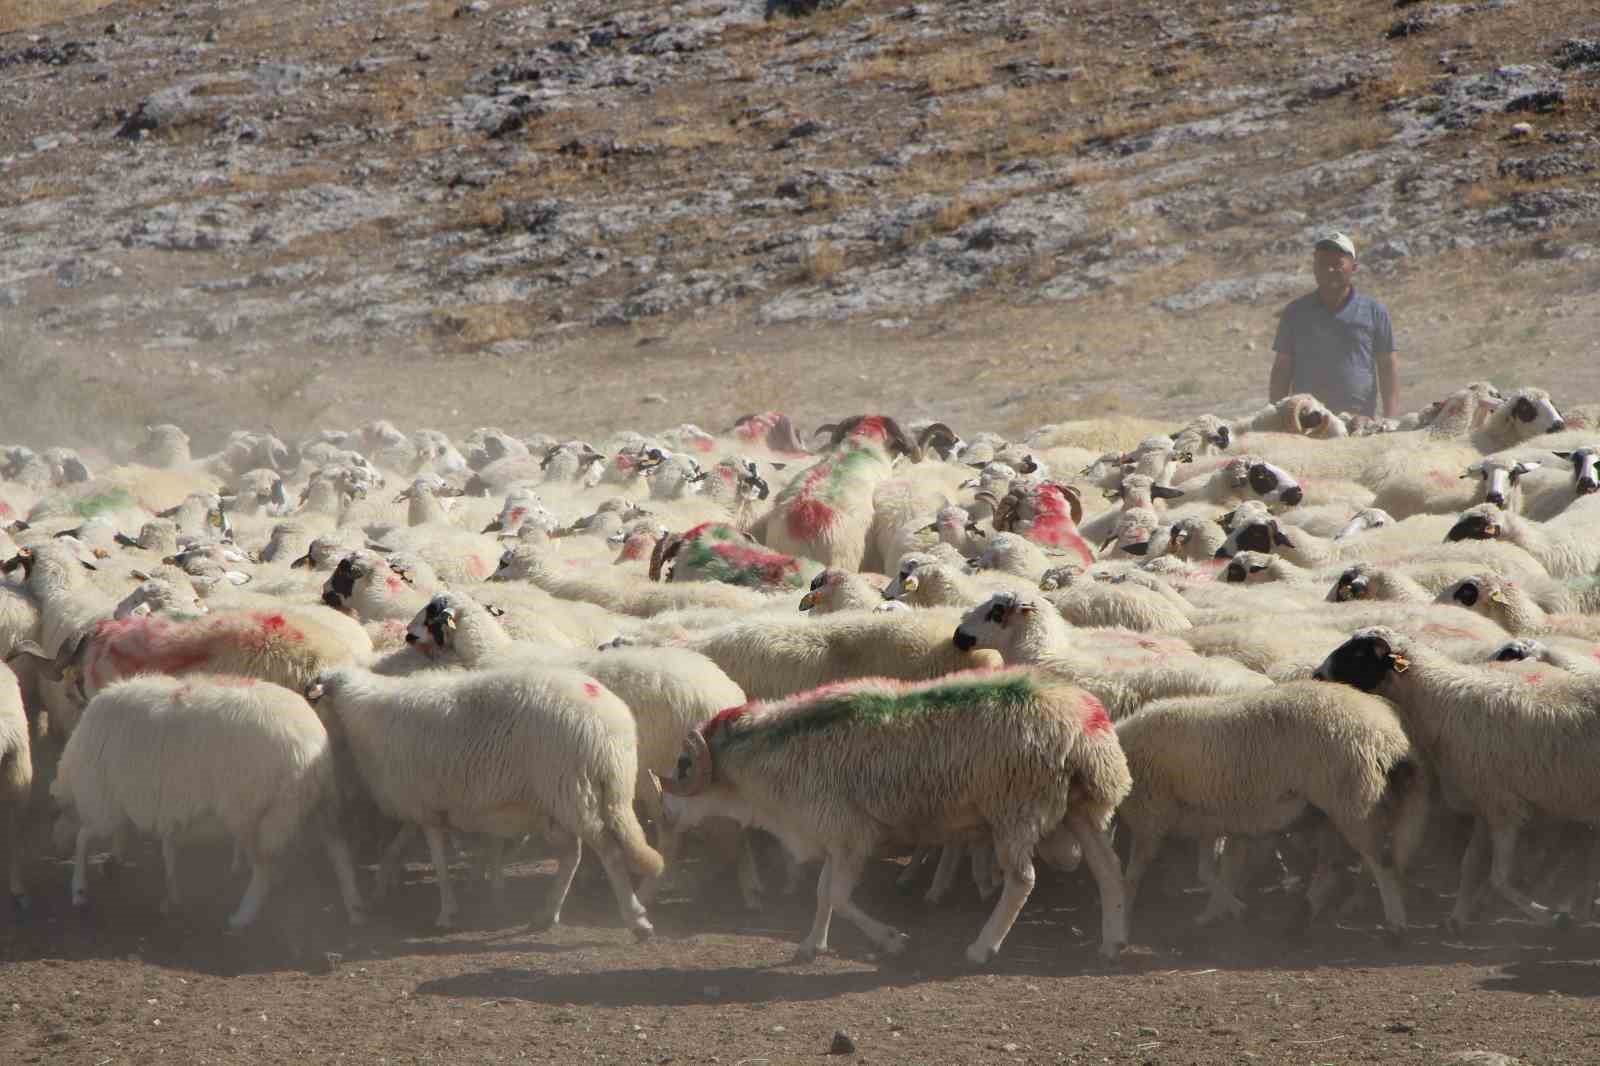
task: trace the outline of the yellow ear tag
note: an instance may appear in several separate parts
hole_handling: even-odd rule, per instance
[[[448,615],[446,618],[446,627],[451,630],[455,630],[457,627],[456,617],[452,615]]]
[[[1409,661],[1404,656],[1398,655],[1392,655],[1391,660],[1393,668],[1396,673],[1404,673],[1409,667]]]
[[[1496,603],[1505,603],[1505,597],[1502,592],[1496,591],[1491,593],[1490,600]]]

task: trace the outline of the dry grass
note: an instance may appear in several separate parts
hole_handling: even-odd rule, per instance
[[[116,0],[0,0],[0,34],[48,25],[56,22],[89,14],[111,5]]]
[[[436,335],[467,348],[476,348],[503,340],[517,340],[529,338],[535,332],[535,326],[525,307],[521,305],[499,304],[462,304],[438,310],[431,315],[431,324]]]
[[[829,241],[818,241],[808,244],[802,256],[801,262],[800,277],[803,282],[811,284],[822,284],[839,275],[846,267],[845,253],[834,243]]]

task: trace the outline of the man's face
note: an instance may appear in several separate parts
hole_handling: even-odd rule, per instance
[[[1356,260],[1339,249],[1326,245],[1315,248],[1313,266],[1314,274],[1319,290],[1331,294],[1341,294],[1350,284],[1357,267]]]

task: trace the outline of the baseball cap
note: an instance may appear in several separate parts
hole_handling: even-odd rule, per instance
[[[1314,247],[1331,246],[1354,258],[1356,257],[1356,250],[1352,239],[1344,233],[1339,231],[1327,231],[1320,234],[1315,243]]]

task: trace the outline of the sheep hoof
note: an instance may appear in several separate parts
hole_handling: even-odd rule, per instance
[[[11,898],[14,915],[19,919],[25,916],[31,909],[31,899],[25,894],[13,894]]]
[[[1126,948],[1126,944],[1118,941],[1104,942],[1098,952],[1101,959],[1107,962],[1112,962],[1117,960]]]
[[[369,919],[366,910],[358,907],[356,908],[351,908],[348,913],[348,921],[351,926],[359,927],[367,924]]]
[[[1408,931],[1404,928],[1387,927],[1384,931],[1384,941],[1389,947],[1398,948],[1404,946],[1408,939]]]
[[[80,912],[87,912],[90,908],[90,899],[86,894],[80,893],[74,893],[72,900],[72,905],[74,909]]]
[[[635,941],[639,943],[645,943],[651,941],[654,936],[654,930],[652,925],[647,921],[642,919],[632,927],[632,931]]]
[[[941,904],[944,897],[944,893],[937,893],[930,891],[923,896],[924,903],[930,906],[937,906]]]
[[[796,963],[810,963],[815,961],[820,951],[827,949],[823,948],[818,948],[802,944],[795,951],[792,961]]]
[[[1453,914],[1446,917],[1443,925],[1444,931],[1449,935],[1457,937],[1464,935],[1466,928],[1466,921]]]
[[[528,927],[532,932],[545,931],[558,925],[560,917],[559,911],[536,914],[528,923]]]
[[[1552,927],[1558,930],[1567,930],[1573,928],[1574,924],[1574,919],[1571,913],[1566,911],[1558,911],[1553,913],[1550,920]]]
[[[902,955],[906,950],[910,940],[908,934],[897,931],[892,931],[886,943],[881,946],[881,950],[886,956],[895,957]]]
[[[986,966],[993,960],[998,952],[994,949],[975,942],[967,947],[965,954],[969,963],[978,966]]]
[[[452,929],[455,925],[455,913],[451,912],[445,913],[443,912],[438,915],[434,924],[436,928],[445,929]]]
[[[760,897],[752,895],[744,898],[743,903],[744,908],[748,911],[758,913],[764,911],[764,903]]]

